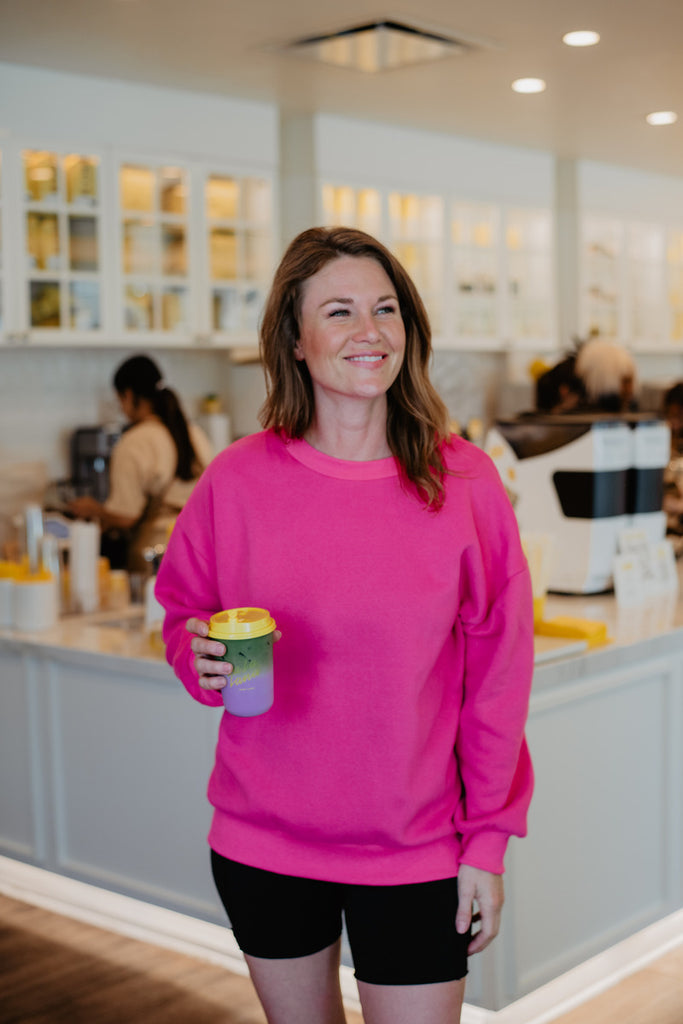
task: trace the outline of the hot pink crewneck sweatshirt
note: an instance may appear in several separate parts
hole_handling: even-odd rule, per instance
[[[534,780],[523,734],[533,666],[532,604],[529,579],[513,512],[495,467],[481,450],[455,437],[443,450],[449,467],[444,508],[435,514],[401,486],[394,458],[368,462],[342,461],[320,453],[303,441],[285,441],[269,430],[240,440],[218,456],[204,473],[179,518],[161,565],[155,592],[167,611],[164,629],[168,660],[191,695],[202,703],[222,708],[221,694],[199,688],[185,620],[235,606],[260,606],[270,610],[283,637],[275,646],[275,703],[267,714],[249,719],[223,713],[208,797],[215,810],[208,841],[217,852],[246,864],[288,874],[359,884],[396,884],[434,880],[456,874],[460,861],[499,874],[509,835],[523,835]]]

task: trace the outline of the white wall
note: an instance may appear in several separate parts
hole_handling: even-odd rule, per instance
[[[83,146],[87,148],[115,147],[167,156],[222,159],[271,168],[277,164],[278,111],[270,104],[141,85],[0,63],[0,146],[11,137],[28,146]]]
[[[53,479],[69,476],[68,441],[75,427],[94,425],[111,419],[120,420],[118,404],[111,382],[117,365],[139,349],[111,349],[0,349],[0,378],[2,382],[2,400],[0,404],[0,463],[45,460],[49,477]],[[201,398],[210,393],[218,393],[233,419],[233,433],[240,435],[258,429],[256,410],[264,396],[260,367],[237,367],[230,364],[226,352],[147,351],[158,364],[170,386],[178,393],[186,413],[191,418],[198,417]]]
[[[316,171],[331,181],[375,184],[412,189],[434,189],[467,199],[508,203],[521,202],[543,205],[552,204],[554,196],[554,159],[550,154],[535,150],[492,144],[436,133],[369,122],[360,122],[337,116],[320,115],[314,118]]]
[[[614,166],[591,161],[577,162],[577,181],[580,206],[587,212],[610,214],[635,220],[673,220],[680,223],[683,207],[683,178],[660,174],[648,173],[630,168]]]

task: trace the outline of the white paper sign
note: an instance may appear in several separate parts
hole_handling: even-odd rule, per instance
[[[625,530],[620,533],[619,540],[620,554],[616,556],[614,566],[614,584],[617,603],[623,607],[632,607],[663,596],[677,593],[679,585],[674,552],[671,542],[664,540],[654,544],[650,543],[642,530]]]

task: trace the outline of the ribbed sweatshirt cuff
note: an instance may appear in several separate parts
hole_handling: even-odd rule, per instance
[[[504,874],[504,858],[509,838],[506,834],[491,830],[479,832],[463,838],[462,845],[461,863],[495,874]]]

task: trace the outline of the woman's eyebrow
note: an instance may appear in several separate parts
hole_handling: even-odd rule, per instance
[[[347,304],[353,304],[354,300],[353,298],[339,297],[333,297],[325,300],[321,303],[319,308],[321,308],[328,304],[334,303]],[[393,292],[386,295],[378,297],[375,301],[376,304],[392,299],[397,301],[397,297]]]

